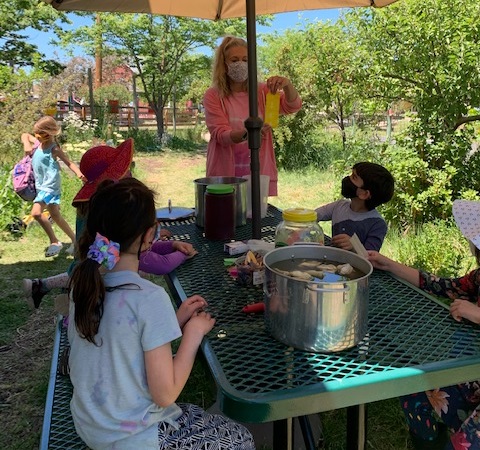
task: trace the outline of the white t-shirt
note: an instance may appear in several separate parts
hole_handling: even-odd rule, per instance
[[[74,318],[75,308],[71,301],[68,336],[71,347],[69,363],[71,380],[74,388],[71,404],[72,415],[77,433],[91,449],[139,450],[158,448],[158,422],[165,421],[172,423],[181,415],[181,409],[175,404],[163,409],[154,403],[148,389],[143,353],[175,340],[182,335],[171,300],[164,289],[142,278],[135,272],[123,271],[105,274],[104,279],[106,287],[132,284],[106,293],[103,316],[95,340],[99,345],[95,345],[80,337],[76,330]]]

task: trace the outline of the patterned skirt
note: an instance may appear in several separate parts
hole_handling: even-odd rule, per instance
[[[179,430],[165,422],[160,422],[158,427],[159,435],[159,450],[255,450],[255,445],[251,433],[243,426],[221,415],[207,413],[198,406],[190,404],[177,404],[184,412],[177,421]]]

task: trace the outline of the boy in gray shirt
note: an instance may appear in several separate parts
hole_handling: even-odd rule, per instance
[[[387,232],[387,224],[383,218],[376,209],[376,207],[387,202],[392,198],[394,191],[394,179],[390,172],[382,166],[371,162],[359,162],[353,166],[351,175],[342,179],[342,194],[345,198],[320,207],[316,209],[318,222],[332,220],[332,245],[347,250],[352,250],[350,237],[355,233],[366,249],[379,251]]]

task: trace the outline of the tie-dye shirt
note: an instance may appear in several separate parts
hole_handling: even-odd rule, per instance
[[[70,376],[74,389],[71,404],[72,415],[77,433],[91,449],[131,450],[158,449],[158,423],[163,420],[175,425],[175,421],[181,414],[181,409],[175,404],[163,409],[154,403],[148,389],[144,358],[144,353],[181,337],[181,332],[171,300],[164,289],[142,278],[136,272],[120,271],[104,275],[105,286],[129,285],[106,293],[103,315],[96,338],[97,346],[80,337],[76,330],[74,319],[75,307],[71,301],[68,335],[71,346],[70,360]]]

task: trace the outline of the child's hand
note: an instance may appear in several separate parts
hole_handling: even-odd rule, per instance
[[[450,308],[450,312],[452,316],[456,321],[460,322],[464,318],[476,324],[480,324],[480,308],[475,304],[467,300],[456,299],[451,303]]]
[[[172,234],[169,230],[162,228],[161,227],[160,234],[160,240],[169,240],[167,239],[171,238]]]
[[[215,319],[211,317],[211,314],[204,311],[199,311],[186,323],[183,330],[184,334],[188,332],[189,333],[198,333],[199,337],[202,338],[210,331],[211,331],[215,324]]]
[[[181,328],[193,317],[203,310],[208,304],[203,297],[199,295],[195,295],[184,300],[177,311],[177,319]]]
[[[332,237],[331,241],[333,246],[346,250],[352,250],[353,248],[350,240],[350,236],[347,234],[339,234]]]
[[[380,254],[379,252],[375,251],[367,251],[368,255],[368,259],[374,268],[386,271],[390,271],[390,266],[391,260],[388,258]]]
[[[174,249],[181,252],[190,257],[193,256],[198,253],[190,243],[182,242],[178,241],[174,241],[173,246],[172,244],[173,249]]]

